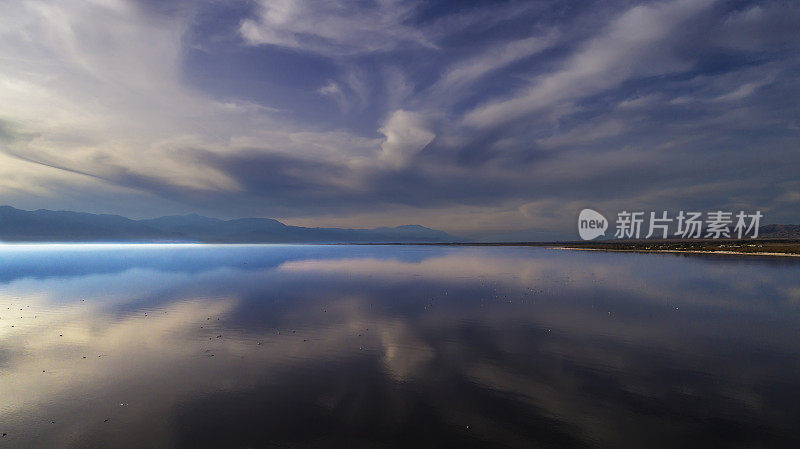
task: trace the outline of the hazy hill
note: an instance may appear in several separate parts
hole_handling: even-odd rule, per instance
[[[791,225],[769,224],[771,225],[766,225],[759,228],[759,238],[791,239],[800,239],[800,225]]]
[[[0,241],[13,242],[206,242],[233,243],[302,243],[325,242],[333,243],[440,242],[450,242],[460,240],[444,232],[417,225],[370,229],[314,228],[288,226],[274,219],[258,218],[223,220],[193,214],[181,216],[167,216],[153,219],[135,220],[116,215],[102,215],[76,212],[43,210],[29,211],[21,210],[8,206],[0,206]]]
[[[26,211],[7,206],[0,206],[0,240],[9,241],[129,241],[165,240],[170,238],[164,233],[131,219],[115,215],[102,215],[64,211],[52,211],[46,210]]]

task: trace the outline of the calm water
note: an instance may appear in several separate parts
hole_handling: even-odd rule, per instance
[[[71,448],[446,447],[595,447],[618,448],[734,447],[800,447],[800,261],[790,260],[580,252],[535,248],[480,248],[361,246],[43,246],[0,248],[0,434],[0,448]]]

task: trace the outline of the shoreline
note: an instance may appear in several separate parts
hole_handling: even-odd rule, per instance
[[[657,241],[579,242],[364,242],[300,242],[296,243],[280,242],[0,242],[0,249],[32,249],[44,247],[59,248],[82,248],[171,247],[235,246],[440,246],[463,247],[539,247],[564,250],[622,252],[674,254],[690,254],[725,255],[769,257],[800,257],[800,240],[765,240],[753,241],[745,245],[738,241],[677,241],[673,242]]]
[[[626,249],[577,247],[563,246],[548,246],[549,249],[564,250],[587,251],[619,252],[636,253],[650,253],[673,254],[691,254],[695,255],[699,254],[716,255],[758,256],[761,257],[800,257],[800,254],[796,253],[768,252],[753,252],[722,250],[679,250],[675,249],[671,250],[665,250],[657,249],[653,250],[643,249]]]

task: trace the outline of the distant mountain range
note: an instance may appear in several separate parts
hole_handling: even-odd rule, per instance
[[[418,225],[410,225],[369,229],[319,228],[289,226],[277,220],[265,218],[247,218],[227,220],[206,217],[195,214],[136,220],[117,215],[45,210],[27,211],[8,206],[0,206],[0,242],[192,242],[215,243],[443,243],[476,241],[480,242],[576,240],[572,238],[559,238],[554,234],[529,231],[499,235],[481,236],[467,239]],[[759,238],[770,239],[800,239],[800,225],[783,225],[772,224],[759,227]]]
[[[217,243],[406,243],[414,242],[427,243],[464,241],[445,232],[415,225],[369,229],[318,228],[290,226],[273,219],[251,218],[224,220],[197,215],[169,216],[151,219],[135,220],[118,215],[96,214],[66,211],[54,211],[46,210],[26,211],[7,206],[0,206],[0,241],[9,242],[194,242]]]

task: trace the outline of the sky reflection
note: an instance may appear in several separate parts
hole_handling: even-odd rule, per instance
[[[765,260],[574,252],[536,248],[482,248],[258,245],[223,247],[0,248],[0,433],[0,447],[332,447],[419,446],[673,447],[683,444],[722,446],[734,444],[793,448],[800,440],[796,426],[800,396],[800,263]]]

